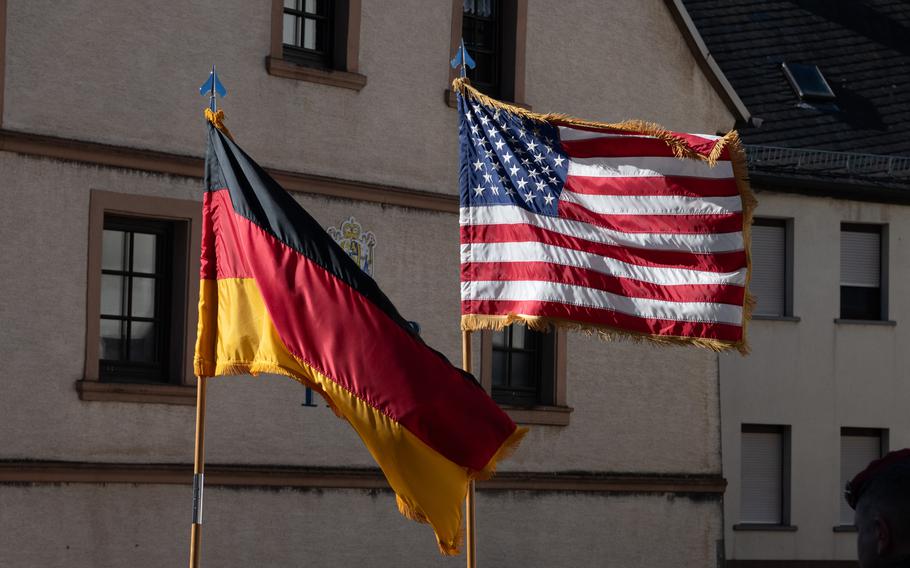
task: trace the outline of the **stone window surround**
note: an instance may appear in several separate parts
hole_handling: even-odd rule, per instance
[[[539,425],[567,426],[573,408],[568,406],[566,402],[566,369],[567,365],[566,346],[567,331],[560,329],[548,332],[555,335],[555,347],[554,406],[542,406],[524,407],[505,405],[500,405],[515,422],[520,424]],[[485,330],[480,333],[480,383],[488,393],[492,391],[492,358],[493,354],[492,339],[492,332]]]
[[[193,252],[200,250],[201,205],[197,201],[127,194],[92,189],[90,197],[87,262],[85,362],[83,379],[76,382],[76,389],[81,400],[159,403],[189,405],[196,404],[196,387],[192,384],[194,376],[192,362],[194,349],[198,292],[193,276],[199,273],[199,255]],[[109,214],[179,221],[185,222],[185,236],[175,241],[175,267],[174,282],[185,282],[185,290],[179,291],[184,307],[182,321],[175,317],[171,329],[180,329],[183,334],[180,374],[177,384],[153,384],[100,382],[99,377],[99,349],[101,258],[101,248],[105,214]]]
[[[366,84],[367,77],[359,73],[359,52],[361,17],[361,0],[348,0],[348,14],[344,69],[323,69],[299,65],[283,58],[283,48],[282,24],[283,16],[283,0],[271,0],[271,30],[269,54],[266,58],[266,70],[271,75],[291,79],[328,85],[360,91]]]

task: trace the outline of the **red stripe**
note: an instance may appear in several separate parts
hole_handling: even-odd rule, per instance
[[[744,299],[744,287],[732,285],[662,285],[609,275],[589,269],[542,262],[503,262],[501,263],[464,263],[461,270],[462,281],[536,281],[562,283],[594,289],[628,297],[677,302],[698,302],[727,304],[741,306]]]
[[[665,336],[690,337],[735,342],[742,340],[742,327],[730,324],[693,322],[685,322],[636,317],[609,310],[574,306],[555,302],[511,301],[462,301],[462,314],[501,315],[520,314],[563,319],[597,325],[614,327],[621,330]]]
[[[626,195],[635,196],[644,195],[700,197],[730,197],[739,195],[739,191],[734,179],[730,178],[719,179],[678,176],[597,177],[578,176],[574,175],[566,177],[565,188],[577,193],[600,195]]]
[[[400,424],[436,451],[457,464],[479,470],[483,468],[515,428],[514,424],[478,386],[468,381],[447,361],[403,329],[371,302],[324,269],[285,245],[253,223],[235,213],[227,190],[206,194],[206,205],[213,210],[216,236],[220,242],[218,261],[241,275],[255,278],[275,327],[288,350],[307,364]]]
[[[742,231],[742,212],[704,215],[608,215],[594,213],[580,205],[560,200],[558,207],[558,213],[561,218],[583,222],[616,231],[631,233],[713,234],[738,232]]]
[[[603,134],[610,137],[575,140],[561,140],[564,149],[570,156],[585,157],[591,157],[670,156],[674,156],[672,149],[667,143],[657,138],[643,138],[641,133],[629,131],[589,128],[583,128],[572,125],[564,125],[573,129]],[[708,157],[719,140],[686,133],[670,132],[670,134],[682,140],[694,151],[704,156]],[[720,154],[719,161],[730,159],[729,150],[725,147]],[[557,125],[562,124],[558,121],[552,122]]]
[[[461,227],[461,243],[470,243],[539,242],[545,244],[592,253],[637,265],[655,267],[681,268],[715,272],[732,272],[746,267],[746,251],[735,251],[715,253],[711,254],[627,247],[594,242],[566,235],[531,225],[523,224],[505,224],[503,225],[466,225]]]

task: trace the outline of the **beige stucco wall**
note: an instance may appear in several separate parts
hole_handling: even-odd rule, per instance
[[[359,70],[369,78],[362,92],[269,76],[264,65],[270,42],[269,0],[252,2],[178,1],[141,3],[100,0],[60,3],[31,0],[9,0],[4,128],[191,155],[203,154],[202,110],[207,102],[197,91],[214,62],[230,95],[222,102],[230,126],[246,149],[266,166],[447,193],[456,193],[457,154],[456,113],[443,102],[448,80],[451,4],[448,0],[363,2]],[[664,123],[668,128],[709,133],[730,128],[734,120],[699,69],[662,0],[578,1],[554,6],[542,0],[528,2],[527,100],[536,110],[562,112],[609,121],[638,118]]]
[[[752,353],[751,357],[721,356],[720,363],[722,403],[724,472],[729,484],[725,499],[727,553],[730,558],[829,559],[855,559],[855,533],[833,533],[833,527],[839,524],[839,510],[842,491],[840,476],[840,427],[889,428],[891,449],[910,446],[910,352],[904,347],[910,343],[910,297],[906,292],[906,282],[910,281],[910,254],[904,244],[910,239],[910,207],[791,195],[761,191],[756,215],[794,219],[794,313],[801,321],[753,321],[749,330]],[[791,450],[791,523],[799,528],[796,532],[750,532],[729,530],[739,519],[740,483],[740,428],[743,423],[790,425],[792,429]],[[889,318],[897,322],[896,326],[835,323],[840,307],[840,222],[887,223],[888,256]]]
[[[653,568],[708,565],[714,556],[714,537],[720,533],[719,503],[661,496],[615,496],[576,494],[530,494],[522,492],[479,493],[477,498],[478,563],[483,566],[526,568],[561,566],[619,566]],[[202,554],[203,565],[228,568],[305,566],[309,568],[359,566],[380,567],[464,567],[464,556],[449,558],[440,556],[429,528],[404,519],[397,512],[391,492],[358,490],[310,491],[282,490],[272,491],[210,488],[206,493]],[[188,557],[190,488],[181,486],[65,485],[0,488],[0,565],[87,568],[184,566]],[[654,528],[661,527],[661,546],[654,546]]]
[[[360,65],[369,82],[361,92],[268,76],[269,2],[66,2],[8,0],[3,129],[198,156],[203,152],[202,98],[197,90],[214,61],[230,94],[222,103],[239,143],[262,164],[283,169],[454,194],[457,159],[455,111],[443,103],[448,74],[451,4],[447,1],[363,2]],[[0,152],[0,185],[6,209],[0,221],[0,354],[3,395],[0,399],[0,460],[60,460],[81,462],[186,463],[192,459],[193,407],[79,400],[74,386],[84,369],[87,242],[90,190],[200,200],[201,180],[77,164]],[[615,343],[569,334],[567,401],[574,409],[568,427],[537,426],[503,469],[540,472],[720,474],[718,358],[701,350]],[[549,2],[528,1],[527,100],[535,110],[563,112],[610,121],[641,117],[680,130],[711,133],[729,128],[734,120],[700,71],[662,1],[578,1],[554,10]],[[482,534],[480,552],[494,566],[604,565],[651,566],[712,565],[722,529],[717,499],[693,500],[686,496],[492,492],[479,496],[478,511]],[[217,565],[347,565],[375,553],[376,565],[455,565],[463,560],[439,561],[429,531],[399,517],[390,494],[349,490],[305,491],[211,490],[206,493],[205,558]],[[165,566],[184,561],[190,502],[189,486],[121,485],[11,485],[0,485],[0,566]],[[323,226],[336,225],[352,215],[377,237],[375,278],[406,317],[420,322],[424,339],[455,361],[460,360],[457,216],[301,194],[295,196]],[[351,429],[324,407],[303,408],[304,389],[286,378],[225,377],[209,382],[206,455],[208,463],[373,467],[373,462]],[[346,542],[362,536],[362,546],[334,546]]]

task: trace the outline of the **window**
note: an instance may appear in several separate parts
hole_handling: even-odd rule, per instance
[[[195,388],[189,385],[193,379],[192,363],[198,287],[201,207],[198,202],[92,190],[90,204],[86,309],[85,374],[76,386],[82,400],[108,400],[186,404],[195,404]]]
[[[522,325],[513,325],[501,331],[492,332],[492,396],[497,402],[518,406],[552,405],[554,401],[553,383],[555,374],[554,357],[555,346],[552,336],[531,330]]]
[[[168,336],[171,307],[170,280],[174,229],[173,222],[116,216],[105,216],[102,243],[100,333],[99,355],[100,361],[99,378],[103,381],[170,383],[173,373],[168,364],[169,358]]]
[[[840,251],[841,269],[841,302],[840,317],[844,319],[865,320],[885,320],[885,299],[882,286],[883,265],[882,242],[883,231],[881,225],[868,225],[845,223],[841,227],[841,247]]]
[[[287,78],[320,83],[356,90],[362,89],[366,83],[366,77],[358,73],[361,0],[272,0],[271,44],[266,63],[267,71],[272,75]]]
[[[335,2],[328,0],[283,0],[282,40],[284,59],[298,63],[320,67],[332,67],[333,41],[335,18],[334,10]]]
[[[545,333],[535,332],[519,324],[514,324],[501,331],[494,332],[486,331],[481,334],[481,382],[496,402],[503,406],[507,413],[517,422],[528,424],[566,425],[572,409],[566,405],[566,333],[560,329]]]
[[[801,64],[789,63],[783,62],[782,68],[791,86],[801,99],[806,100],[811,100],[828,101],[836,98],[830,86],[826,80],[818,66],[810,64]]]
[[[791,228],[792,224],[785,220],[755,219],[753,223],[751,237],[752,270],[750,286],[750,292],[758,299],[753,314],[760,316],[783,317],[792,315],[792,296],[790,284],[792,280]]]
[[[524,60],[527,12],[527,0],[453,0],[453,23],[450,54],[454,54],[463,38],[466,48],[476,62],[476,68],[467,70],[467,76],[475,87],[487,95],[524,106],[525,68]],[[454,98],[449,93],[449,104],[454,107]],[[457,72],[453,69],[449,81],[455,78]]]
[[[854,522],[854,512],[847,503],[843,496],[842,490],[855,475],[867,467],[870,462],[883,456],[886,451],[884,431],[880,429],[864,428],[841,428],[841,482],[838,494],[840,505],[840,517],[839,522],[841,526],[852,526]]]
[[[741,460],[741,487],[740,520],[742,524],[775,525],[789,525],[789,427],[743,424],[742,429]]]

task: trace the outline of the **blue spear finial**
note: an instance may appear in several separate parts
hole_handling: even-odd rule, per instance
[[[454,70],[460,66],[460,76],[465,79],[466,76],[466,67],[473,69],[476,67],[476,64],[467,51],[464,45],[463,37],[455,56],[451,61],[451,66]]]
[[[200,95],[210,95],[210,108],[213,112],[217,111],[217,105],[216,96],[225,97],[227,92],[218,78],[215,65],[213,65],[209,76],[200,88]]]

